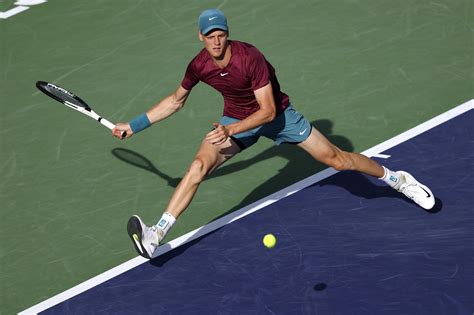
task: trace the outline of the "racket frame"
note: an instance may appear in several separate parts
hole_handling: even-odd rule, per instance
[[[100,116],[95,112],[91,108],[87,103],[76,95],[61,87],[49,82],[43,81],[37,81],[36,84],[37,88],[42,92],[47,95],[70,108],[75,110],[97,121],[104,126],[111,130],[115,129],[115,124],[104,118]],[[79,106],[68,101],[55,94],[52,93],[42,86],[49,86],[52,88],[56,89],[62,93],[65,94],[81,103],[84,106]],[[122,140],[126,136],[126,132],[122,131],[121,136]]]

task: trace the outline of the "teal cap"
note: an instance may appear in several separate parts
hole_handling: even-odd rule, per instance
[[[200,32],[204,35],[208,33],[212,30],[217,29],[223,30],[227,32],[228,31],[227,20],[223,12],[217,9],[209,9],[204,11],[203,11],[199,17],[199,28]]]

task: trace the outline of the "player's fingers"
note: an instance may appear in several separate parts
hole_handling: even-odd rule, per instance
[[[217,131],[221,125],[217,123],[212,123],[213,129],[207,134],[210,134]]]
[[[219,136],[215,136],[215,137],[206,138],[206,141],[209,143],[214,144],[219,141],[220,141],[221,138]]]
[[[207,140],[212,139],[218,137],[222,135],[222,130],[216,129],[212,130],[214,131],[209,132],[206,136],[206,138]]]
[[[123,126],[119,126],[117,125],[112,131],[112,135],[122,140],[130,137],[133,133],[130,129]]]
[[[222,125],[218,123],[213,123],[214,129],[210,132],[207,135],[205,139],[208,142],[212,144],[216,144],[218,145],[223,143],[227,140],[228,136],[228,132],[225,126]]]
[[[223,137],[221,140],[213,144],[219,145],[223,144],[227,139],[227,137]]]
[[[215,144],[219,145],[223,143],[227,140],[228,137],[224,132],[220,134],[219,135],[212,139],[211,138],[211,143],[214,144]]]
[[[213,133],[208,135],[205,140],[210,143],[213,144],[220,141],[222,139],[223,135],[222,133],[217,131],[218,132],[213,132]]]
[[[112,135],[118,138],[121,138],[122,132],[120,129],[116,128],[115,127],[112,131]]]
[[[210,132],[206,134],[206,139],[212,137],[214,134],[215,136],[216,130],[214,130],[210,131]]]

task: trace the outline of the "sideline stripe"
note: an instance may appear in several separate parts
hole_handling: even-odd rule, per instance
[[[372,157],[384,159],[387,159],[391,157],[391,155],[379,154],[376,154],[372,155]]]
[[[155,253],[154,258],[213,231],[223,226],[259,210],[281,199],[291,195],[305,188],[329,177],[338,172],[332,168],[328,168],[264,198],[208,224],[192,231],[169,242],[159,247]],[[40,303],[33,306],[19,313],[20,314],[36,314],[77,295],[140,265],[149,260],[139,256],[126,262],[84,282]],[[372,157],[435,127],[474,108],[474,99],[469,101],[456,107],[394,137],[361,153],[369,157]]]
[[[25,6],[18,6],[4,12],[0,12],[0,19],[6,19],[29,9],[29,7]]]

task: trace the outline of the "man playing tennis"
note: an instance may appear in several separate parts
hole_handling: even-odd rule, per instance
[[[138,216],[132,216],[128,223],[128,232],[139,254],[147,258],[152,258],[154,252],[179,216],[188,206],[204,178],[223,163],[241,151],[256,143],[260,135],[273,140],[277,145],[285,142],[294,144],[305,150],[315,159],[338,170],[351,170],[377,177],[415,202],[423,208],[431,209],[436,201],[430,189],[417,181],[409,173],[402,171],[393,172],[361,154],[342,151],[330,142],[299,113],[292,106],[287,95],[280,91],[280,87],[274,69],[257,48],[249,44],[228,39],[229,35],[226,16],[219,10],[212,9],[202,12],[199,18],[199,39],[204,43],[204,47],[188,65],[184,78],[174,93],[166,97],[148,111],[129,122],[117,124],[112,134],[119,138],[123,131],[127,132],[127,138],[151,125],[168,117],[183,107],[191,90],[199,81],[203,81],[220,92],[224,98],[224,113],[219,123],[214,123],[214,129],[205,136],[196,155],[187,172],[175,190],[169,203],[158,223],[150,227],[146,226]]]

